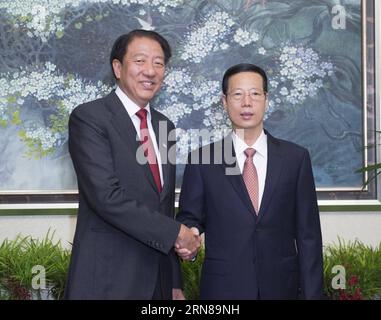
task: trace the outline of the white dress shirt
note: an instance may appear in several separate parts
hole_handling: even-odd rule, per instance
[[[121,101],[129,115],[131,119],[136,130],[138,136],[140,141],[140,119],[136,114],[141,108],[136,104],[117,86],[115,92]],[[159,169],[161,182],[163,187],[164,179],[163,181],[162,165],[160,153],[158,147],[155,133],[153,129],[151,121],[152,117],[150,111],[150,107],[148,103],[145,107],[147,111],[147,121],[149,134],[153,145],[156,156]]]
[[[242,175],[245,159],[246,161],[246,156],[244,152],[247,148],[254,148],[256,151],[253,158],[253,162],[256,168],[258,177],[258,187],[259,189],[258,202],[259,209],[260,207],[264,191],[267,168],[268,153],[267,152],[267,137],[263,130],[261,134],[253,145],[249,147],[233,130],[232,137],[233,143],[237,161]]]

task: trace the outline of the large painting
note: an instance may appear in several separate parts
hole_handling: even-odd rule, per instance
[[[227,68],[236,63],[249,62],[262,66],[268,72],[270,105],[266,117],[266,128],[275,136],[293,141],[308,148],[311,154],[316,183],[321,198],[353,197],[362,187],[365,178],[357,170],[373,159],[372,152],[365,148],[372,138],[373,95],[364,95],[372,79],[365,77],[366,54],[363,36],[366,32],[365,15],[372,15],[373,1],[347,0],[260,0],[231,1],[131,0],[0,0],[0,183],[1,203],[9,195],[27,195],[28,202],[35,195],[48,194],[63,195],[76,193],[76,180],[67,148],[67,123],[70,112],[79,104],[107,94],[114,86],[108,58],[113,41],[121,34],[137,28],[155,30],[167,38],[172,46],[174,55],[168,66],[165,83],[161,92],[154,100],[153,106],[168,116],[177,125],[178,157],[177,187],[181,186],[183,164],[189,151],[199,146],[199,141],[193,137],[199,129],[213,130],[215,139],[219,139],[230,125],[220,101],[222,75]],[[362,193],[364,197],[374,197],[373,192]]]

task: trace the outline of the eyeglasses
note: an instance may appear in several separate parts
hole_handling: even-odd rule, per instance
[[[248,94],[252,101],[263,101],[266,95],[266,93],[265,92],[261,92],[254,90],[250,90],[248,93]],[[242,90],[237,90],[235,91],[227,94],[231,96],[233,100],[238,101],[242,101],[246,95],[246,92]]]

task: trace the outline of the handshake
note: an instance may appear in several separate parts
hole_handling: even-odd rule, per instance
[[[196,256],[199,249],[201,245],[201,236],[199,235],[199,231],[196,227],[189,228],[182,224],[181,223],[181,228],[175,243],[175,250],[179,257],[185,260],[192,260]]]

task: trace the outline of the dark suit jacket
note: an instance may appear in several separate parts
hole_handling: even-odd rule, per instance
[[[79,209],[65,296],[69,299],[148,299],[152,298],[158,276],[159,262],[163,263],[168,277],[162,276],[163,285],[167,287],[181,287],[181,273],[179,263],[173,249],[181,224],[174,220],[175,165],[162,163],[164,186],[160,195],[157,190],[148,164],[142,165],[137,163],[136,153],[141,143],[136,139],[137,133],[127,112],[116,94],[112,92],[106,97],[78,106],[71,114],[69,124],[69,149],[77,176],[79,191]],[[171,131],[175,127],[165,116],[151,108],[152,124],[158,140],[159,121],[163,121]],[[163,162],[167,158],[168,150],[174,151],[174,141],[160,141],[160,145]]]
[[[299,297],[318,299],[322,297],[323,279],[322,256],[322,243],[318,208],[310,158],[307,150],[290,142],[277,139],[268,134],[268,161],[264,192],[258,218],[255,213],[238,167],[235,161],[235,155],[231,135],[219,142],[203,148],[204,155],[211,152],[211,164],[188,164],[185,170],[180,199],[180,209],[177,219],[189,226],[196,226],[201,232],[205,232],[205,258],[202,270],[200,294],[202,299],[295,299]],[[197,154],[193,154],[193,160],[199,157],[200,149]],[[226,170],[230,170],[234,175],[226,175]],[[218,161],[224,153],[223,161]]]

